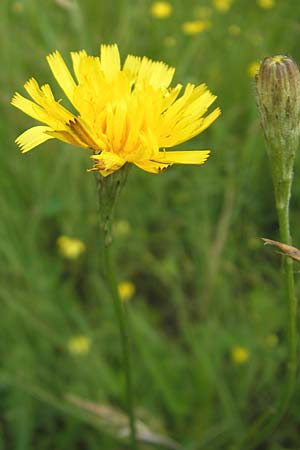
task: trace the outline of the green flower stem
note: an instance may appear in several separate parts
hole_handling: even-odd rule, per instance
[[[297,305],[295,293],[293,263],[292,259],[284,256],[283,265],[283,273],[285,285],[287,301],[287,345],[288,349],[286,369],[286,379],[284,389],[278,403],[277,407],[273,408],[262,415],[249,431],[238,447],[240,450],[250,450],[255,448],[266,439],[279,423],[287,411],[295,389],[297,362]],[[273,177],[275,193],[276,206],[279,224],[280,238],[281,242],[291,245],[292,241],[290,232],[289,215],[289,202],[292,182],[292,178],[281,179],[278,183]]]
[[[133,394],[132,373],[130,351],[130,341],[128,321],[125,314],[125,309],[119,295],[117,280],[114,262],[112,254],[112,227],[114,207],[126,182],[129,168],[128,163],[120,169],[106,177],[104,177],[97,172],[95,173],[98,193],[101,232],[104,261],[104,269],[106,280],[112,296],[114,307],[119,329],[125,376],[125,384],[126,402],[128,413],[130,434],[131,446],[131,450],[138,450],[137,444]]]
[[[118,291],[114,265],[111,253],[111,245],[104,245],[104,264],[105,262],[107,280],[112,296],[120,334],[125,374],[126,388],[126,401],[128,412],[131,443],[131,450],[137,450],[137,443],[135,422],[134,407],[133,394],[132,373],[130,351],[130,342],[128,322],[126,319],[124,307],[120,298]]]

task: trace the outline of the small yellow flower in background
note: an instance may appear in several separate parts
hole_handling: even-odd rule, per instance
[[[249,360],[250,356],[250,354],[247,348],[240,346],[235,346],[237,347],[233,347],[231,351],[231,358],[234,363],[238,365],[240,365],[244,364]]]
[[[12,98],[12,104],[28,115],[45,125],[30,128],[19,136],[16,141],[23,152],[27,152],[46,141],[55,138],[72,145],[81,147],[93,151],[94,170],[99,172],[104,176],[110,175],[127,163],[131,163],[148,172],[159,173],[175,164],[203,164],[209,156],[210,150],[194,150],[166,151],[166,149],[181,144],[201,133],[215,121],[220,114],[220,109],[216,108],[210,114],[205,115],[216,98],[207,88],[204,83],[197,86],[189,83],[185,88],[180,84],[170,88],[175,69],[161,62],[153,61],[147,58],[128,55],[122,69],[118,47],[114,45],[101,45],[100,57],[89,56],[84,50],[71,53],[75,80],[58,51],[51,54],[47,59],[54,76],[78,114],[72,113],[63,106],[61,100],[56,100],[48,83],[40,87],[33,77],[25,85],[25,89],[34,101],[29,100],[18,93]]]
[[[232,4],[232,0],[213,0],[213,5],[216,10],[222,13],[225,13],[231,8]]]
[[[60,252],[65,258],[70,259],[77,259],[86,249],[85,244],[80,240],[75,238],[71,238],[67,236],[61,235],[57,240],[57,245]]]
[[[91,346],[91,340],[87,336],[81,335],[76,335],[71,337],[68,341],[67,346],[70,353],[76,355],[85,355],[89,353]]]
[[[263,9],[270,9],[274,7],[275,5],[275,1],[273,0],[257,0],[257,5]]]
[[[172,13],[172,6],[169,2],[163,1],[157,1],[152,4],[151,7],[150,11],[152,16],[158,19],[164,19],[169,17]]]
[[[113,232],[116,237],[119,237],[128,235],[130,231],[130,224],[128,221],[124,220],[119,220],[113,224]]]
[[[211,17],[212,13],[212,9],[206,6],[197,6],[194,11],[194,15],[196,18],[203,19],[208,19]]]
[[[250,63],[247,68],[247,72],[249,76],[254,78],[258,72],[260,67],[260,62],[256,61]]]
[[[182,32],[187,35],[195,35],[203,32],[211,28],[211,23],[208,21],[196,20],[194,21],[188,21],[183,23],[182,26]]]
[[[119,283],[118,288],[119,293],[121,300],[125,302],[129,300],[134,296],[135,292],[135,286],[132,282],[128,281],[124,281]]]
[[[240,35],[241,31],[241,28],[237,25],[233,24],[229,26],[228,29],[229,34],[234,35],[232,36],[236,36]]]

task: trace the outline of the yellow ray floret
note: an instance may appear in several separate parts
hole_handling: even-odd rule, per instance
[[[24,153],[46,141],[55,138],[67,143],[92,150],[93,169],[106,176],[121,168],[125,163],[132,163],[143,170],[153,173],[159,173],[174,164],[203,164],[209,156],[210,150],[169,151],[168,149],[189,140],[203,131],[214,122],[220,114],[219,107],[207,114],[208,109],[216,98],[207,88],[205,84],[196,85],[188,84],[181,95],[182,85],[170,87],[175,69],[161,62],[153,61],[147,58],[128,55],[122,68],[118,47],[114,45],[101,45],[99,57],[89,56],[84,50],[71,53],[74,76],[57,50],[48,56],[47,60],[54,77],[74,109],[73,113],[63,106],[60,99],[55,98],[49,84],[41,85],[32,77],[25,85],[25,89],[31,98],[31,101],[16,92],[12,100],[13,105],[43,125],[33,127],[21,134],[16,141]]]

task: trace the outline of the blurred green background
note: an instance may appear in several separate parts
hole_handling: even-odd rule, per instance
[[[285,300],[282,289],[280,257],[261,244],[260,237],[279,238],[269,168],[255,105],[254,73],[262,57],[283,53],[300,60],[300,4],[293,0],[199,0],[171,1],[161,9],[146,0],[75,0],[0,0],[0,96],[1,101],[0,230],[1,367],[0,450],[98,450],[126,449],[126,439],[121,439],[124,428],[123,378],[118,331],[111,300],[101,273],[101,255],[94,176],[85,172],[91,163],[85,151],[52,140],[23,157],[14,143],[16,136],[35,122],[9,105],[11,97],[16,90],[24,94],[23,84],[31,76],[50,84],[62,98],[45,60],[47,54],[58,48],[69,63],[69,51],[83,49],[98,55],[100,43],[118,43],[123,58],[129,53],[158,59],[176,67],[175,82],[205,82],[218,97],[216,104],[222,108],[222,116],[203,134],[186,144],[184,148],[213,148],[212,156],[204,167],[175,166],[161,175],[151,175],[133,167],[116,212],[114,235],[121,293],[126,303],[134,340],[133,359],[137,414],[147,427],[152,444],[142,444],[140,448],[152,448],[155,439],[167,448],[226,450],[243,435],[252,421],[278,399],[283,386],[286,341],[285,332]],[[299,449],[300,396],[298,388],[289,413],[278,429],[261,448],[270,450]],[[292,203],[292,228],[295,245],[300,244],[300,160],[296,161]]]

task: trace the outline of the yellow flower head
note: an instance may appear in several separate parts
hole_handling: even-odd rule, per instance
[[[248,75],[253,78],[255,77],[259,70],[260,66],[260,62],[257,61],[253,61],[255,62],[250,63],[247,68]]]
[[[71,337],[68,341],[67,345],[69,352],[75,355],[86,355],[90,350],[91,345],[91,341],[87,336],[81,335],[76,335]]]
[[[158,19],[164,19],[169,17],[172,13],[172,6],[169,2],[163,1],[155,1],[151,6],[151,7],[150,11],[152,16]]]
[[[63,235],[64,236],[60,236],[57,240],[57,245],[60,252],[65,258],[70,259],[77,259],[85,250],[85,244],[81,241],[78,239],[68,237]]]
[[[263,9],[270,9],[274,7],[275,5],[275,1],[273,0],[257,0],[257,2],[258,6],[262,8]]]
[[[73,145],[93,150],[94,170],[99,171],[104,177],[119,169],[127,162],[131,163],[148,172],[158,173],[175,163],[190,164],[203,164],[209,156],[210,150],[194,151],[165,151],[165,149],[180,144],[204,131],[220,114],[219,107],[205,117],[208,107],[217,99],[207,88],[205,84],[198,85],[188,84],[185,88],[183,94],[179,97],[182,85],[170,86],[175,70],[161,62],[129,55],[121,69],[120,57],[117,45],[102,45],[100,58],[87,55],[85,51],[71,53],[76,81],[72,76],[59,52],[52,53],[47,59],[54,76],[67,97],[78,113],[74,114],[65,108],[60,101],[55,99],[50,86],[46,84],[40,87],[35,79],[31,78],[24,87],[33,100],[29,100],[16,93],[12,100],[12,104],[44,125],[32,127],[19,136],[16,141],[24,153],[46,141],[55,138]]]
[[[237,347],[233,347],[231,351],[231,358],[234,363],[240,365],[244,364],[249,360],[250,356],[250,354],[247,348],[240,346],[235,346]]]
[[[135,286],[132,282],[128,281],[124,281],[124,282],[119,283],[118,287],[119,295],[122,301],[127,301],[131,299],[135,293]]]
[[[231,7],[232,3],[232,0],[213,0],[213,5],[216,10],[222,13],[226,13]]]
[[[193,21],[188,21],[183,23],[182,26],[182,30],[184,34],[189,35],[195,35],[203,32],[207,30],[211,27],[211,23],[208,21],[200,20],[197,20]]]

